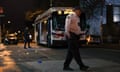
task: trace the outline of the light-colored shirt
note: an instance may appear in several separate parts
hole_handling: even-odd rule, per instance
[[[66,18],[65,25],[65,32],[67,33],[72,32],[78,35],[81,33],[81,29],[79,25],[77,24],[80,23],[80,18],[75,14],[77,13],[71,13],[73,14],[69,14]]]

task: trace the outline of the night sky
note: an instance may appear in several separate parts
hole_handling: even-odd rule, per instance
[[[4,19],[3,19],[5,23],[7,23],[8,19],[9,21],[10,19],[11,23],[10,25],[6,24],[6,25],[6,27],[9,26],[8,28],[13,31],[20,30],[18,29],[22,30],[26,25],[25,18],[25,13],[28,11],[39,9],[46,8],[42,6],[44,5],[42,4],[45,4],[45,1],[37,0],[0,0],[0,6],[4,7],[5,17]],[[49,4],[45,5],[48,6],[48,5]]]
[[[12,30],[13,32],[19,30],[23,30],[23,29],[26,25],[25,17],[25,13],[28,11],[37,10],[35,9],[40,9],[44,10],[49,8],[50,4],[49,0],[0,0],[0,6],[4,7],[5,17],[3,20],[4,20],[5,24],[6,27],[10,29],[8,30]],[[62,6],[66,6],[64,5],[71,6],[69,5],[73,6],[73,4],[76,5],[75,2],[78,3],[79,3],[78,1],[80,0],[53,0],[53,3],[56,7],[57,5]],[[11,24],[10,25],[6,24],[9,19],[11,22]]]

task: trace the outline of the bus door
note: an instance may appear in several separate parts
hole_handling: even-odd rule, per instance
[[[48,31],[47,36],[47,46],[49,47],[53,44],[52,37],[52,18],[49,18],[47,22],[48,26],[47,27]]]
[[[40,27],[40,44],[47,44],[47,35],[48,31],[47,26],[47,20],[43,20],[45,21],[41,22]]]
[[[37,43],[40,44],[40,36],[41,32],[41,28],[40,24],[41,26],[40,22],[38,25],[37,23],[37,30],[36,30],[38,34],[37,33],[37,37],[36,40],[37,38]]]

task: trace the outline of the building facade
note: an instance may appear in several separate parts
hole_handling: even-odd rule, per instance
[[[120,38],[119,39],[120,34],[119,36],[120,30],[120,0],[89,0],[83,1],[85,0],[79,0],[81,1],[80,5],[83,9],[86,15],[86,25],[87,23],[90,27],[89,32],[89,34],[94,35],[100,35],[104,41],[104,39],[105,39],[112,42],[114,40],[119,40],[116,42],[119,42]]]

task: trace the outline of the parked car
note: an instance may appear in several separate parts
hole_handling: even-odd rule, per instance
[[[17,44],[18,43],[18,39],[16,35],[17,34],[8,34],[4,39],[4,44]]]

